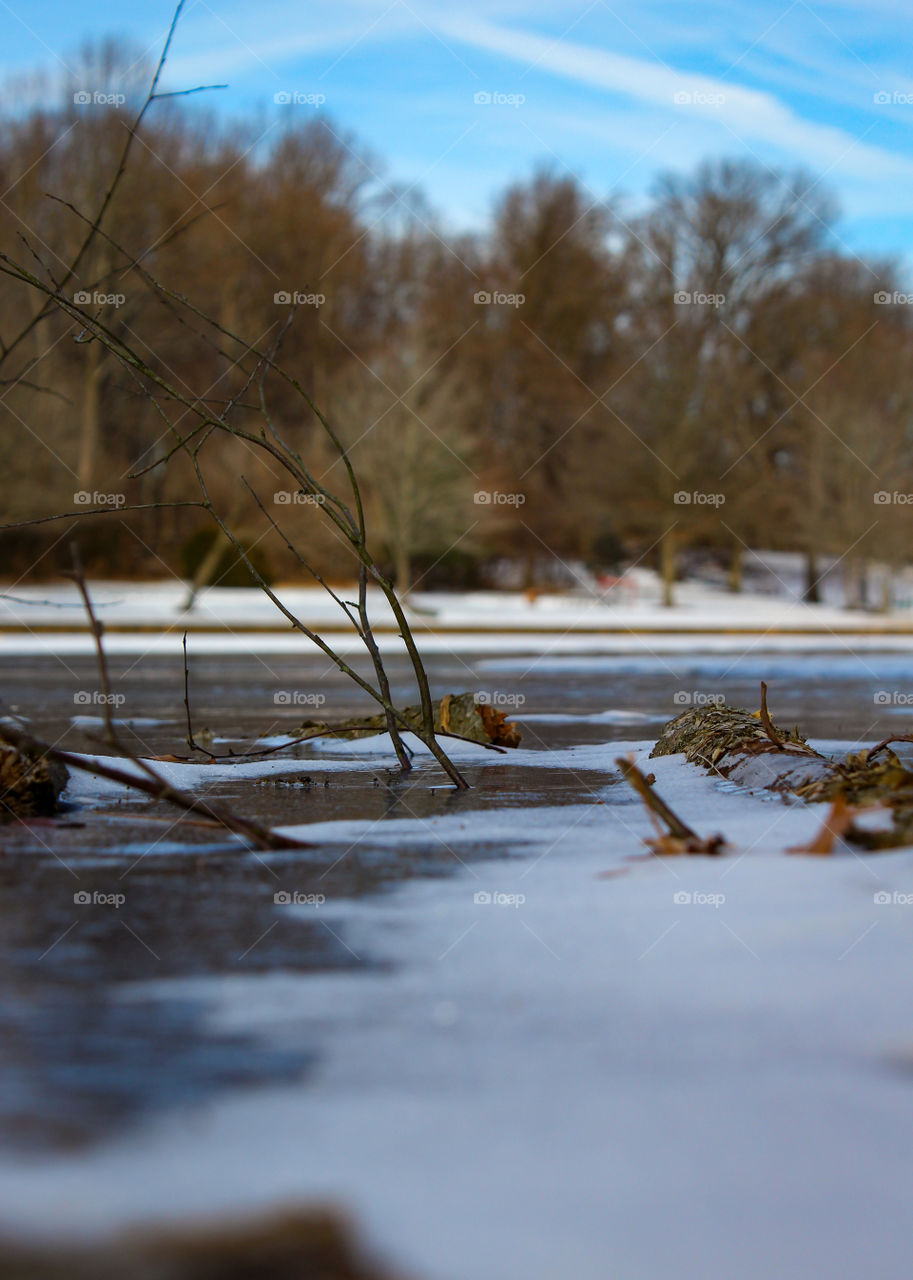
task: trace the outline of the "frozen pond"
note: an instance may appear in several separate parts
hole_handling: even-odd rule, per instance
[[[630,1234],[648,1225],[650,1195],[694,1249],[726,1214],[737,1214],[690,1274],[774,1277],[790,1267],[784,1244],[763,1244],[762,1219],[806,1177],[821,1189],[785,1216],[794,1241],[818,1239],[829,1196],[850,1208],[856,1179],[837,1177],[834,1162],[858,1155],[871,1184],[858,1209],[867,1239],[878,1199],[901,1182],[913,1135],[898,1117],[881,1173],[858,1148],[909,1106],[913,1012],[900,975],[909,969],[909,926],[901,910],[864,946],[874,890],[913,887],[911,854],[819,862],[778,855],[820,819],[759,798],[750,809],[703,776],[682,783],[673,760],[657,778],[695,823],[711,805],[754,857],[667,865],[639,857],[646,819],[610,768],[626,742],[648,744],[686,703],[717,696],[754,709],[764,678],[775,718],[816,738],[866,743],[910,730],[913,666],[902,653],[771,654],[749,641],[743,653],[573,656],[458,653],[429,659],[434,692],[480,690],[520,723],[524,747],[506,758],[461,746],[460,761],[475,789],[455,796],[425,760],[402,782],[385,754],[362,743],[294,749],[292,762],[256,781],[213,781],[206,791],[273,825],[315,824],[312,851],[258,856],[183,824],[164,805],[72,784],[71,824],[3,831],[0,1020],[0,1197],[7,1226],[38,1224],[46,1196],[61,1204],[61,1232],[189,1211],[329,1196],[351,1205],[383,1247],[424,1277],[668,1275],[675,1252]],[[193,724],[220,753],[315,717],[338,718],[370,710],[322,659],[191,655]],[[92,752],[97,682],[90,658],[3,659],[7,700],[41,737]],[[185,754],[181,662],[115,654],[110,673],[139,752]],[[716,894],[729,872],[727,913],[673,915],[672,891]],[[462,1224],[407,1202],[421,1196],[421,1168],[456,1215],[473,1215],[476,1246]],[[685,1153],[709,1132],[705,1192],[692,1186],[673,1210],[675,1187],[690,1182]],[[862,1264],[836,1230],[824,1254],[829,1276],[856,1276]],[[881,1235],[875,1275],[900,1277],[900,1226]],[[815,1145],[830,1126],[830,1140],[796,1167],[791,1125]],[[757,1095],[758,1115],[745,1114],[731,1075],[742,1071]],[[760,1251],[751,1265],[734,1255],[733,1220]],[[409,697],[405,666],[393,661],[394,698]],[[492,1201],[494,1176],[511,1182],[500,1204]],[[735,1211],[735,1188],[762,1198]],[[496,900],[487,917],[474,901],[480,892]],[[507,1248],[503,1233],[526,1233],[526,1243]],[[640,1124],[644,1163],[633,1158]]]

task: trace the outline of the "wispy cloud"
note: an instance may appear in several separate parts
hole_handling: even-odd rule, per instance
[[[213,109],[232,117],[270,109],[279,89],[326,93],[325,112],[386,160],[398,179],[418,182],[454,228],[477,226],[506,182],[522,178],[543,161],[565,166],[597,195],[620,191],[637,203],[643,200],[657,171],[688,168],[706,156],[742,154],[785,169],[801,163],[834,188],[849,219],[840,230],[858,247],[887,251],[906,246],[913,203],[913,82],[905,52],[913,36],[911,0],[755,0],[750,6],[722,0],[467,0],[310,0],[195,0],[187,5],[165,76],[169,89],[227,80],[231,88],[210,101]],[[101,0],[76,8],[67,0],[45,0],[28,11],[28,22],[8,23],[3,58],[9,71],[52,70],[85,40],[98,40],[118,30],[155,57],[171,12],[170,0]],[[525,94],[523,110],[478,109],[473,97],[480,88]],[[15,108],[25,109],[22,86],[16,88]],[[675,104],[676,93],[691,94],[688,105]]]
[[[553,40],[538,34],[499,25],[484,20],[443,17],[437,23],[448,39],[506,57],[522,69],[535,65],[537,69],[628,99],[681,115],[683,107],[676,104],[676,94],[691,94],[688,112],[715,123],[731,135],[731,151],[739,142],[767,144],[786,156],[816,168],[859,179],[913,178],[913,160],[869,144],[839,127],[809,120],[769,92],[740,85],[729,80],[679,69],[666,63],[615,52],[569,40]]]
[[[361,38],[364,31],[364,23],[349,23],[326,30],[315,31],[292,27],[283,32],[282,36],[271,35],[268,39],[248,35],[244,28],[232,31],[210,27],[205,42],[199,42],[197,49],[185,49],[170,59],[167,68],[167,80],[172,87],[193,82],[230,79],[234,75],[252,73],[280,78],[295,62],[320,55],[335,55]]]

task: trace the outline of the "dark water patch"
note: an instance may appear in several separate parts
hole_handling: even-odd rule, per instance
[[[107,992],[90,1001],[79,987],[60,987],[57,992],[34,993],[27,1006],[19,1005],[12,1020],[5,1008],[0,1013],[4,1046],[0,1060],[0,1137],[6,1146],[22,1150],[81,1147],[93,1140],[116,1138],[127,1124],[166,1108],[189,1107],[223,1089],[299,1080],[316,1056],[303,1048],[270,1049],[244,1035],[225,1035],[202,1030],[204,1007],[198,1002],[167,999],[117,1002]]]
[[[571,804],[590,798],[608,782],[603,773],[506,767],[474,771],[475,789],[467,794],[440,787],[440,772],[422,763],[406,780],[382,771],[320,773],[317,760],[303,774],[270,779],[262,785],[239,779],[206,787],[207,797],[229,801],[262,823],[287,825],[359,818],[370,825],[364,838],[316,839],[312,849],[259,855],[209,827],[189,824],[161,801],[77,808],[65,823],[2,828],[0,841],[0,1143],[18,1148],[65,1147],[99,1141],[164,1108],[189,1106],[224,1089],[300,1079],[320,1056],[319,1031],[303,1019],[292,1042],[277,1052],[244,1035],[221,1035],[208,1026],[206,1004],[161,990],[154,998],[122,999],[126,983],[280,971],[302,974],[372,966],[372,957],[356,952],[346,934],[345,902],[387,890],[406,879],[447,875],[467,861],[505,854],[502,846],[482,838],[454,851],[432,833],[408,845],[371,839],[370,824],[540,803]]]
[[[506,763],[507,757],[501,757],[496,768],[487,768],[485,762],[459,766],[471,785],[469,792],[458,792],[448,785],[437,767],[422,760],[408,776],[385,770],[362,772],[364,757],[355,757],[356,771],[321,774],[319,759],[312,760],[301,774],[281,775],[256,781],[256,809],[262,820],[278,825],[356,818],[373,821],[419,818],[426,819],[446,815],[503,808],[526,807],[532,804],[574,804],[594,797],[613,780],[602,771],[561,768],[537,769]],[[240,804],[245,795],[250,796],[250,783],[240,783],[222,793]]]

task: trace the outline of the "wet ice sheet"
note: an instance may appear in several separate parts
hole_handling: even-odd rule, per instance
[[[196,787],[238,780],[251,780],[302,773],[310,763],[322,772],[350,772],[354,770],[398,769],[397,760],[389,735],[384,733],[353,741],[337,742],[320,739],[302,745],[302,753],[294,758],[269,757],[265,759],[204,764],[163,761],[150,762],[158,775],[170,784],[191,791]],[[451,740],[447,744],[448,754],[458,763],[484,764],[486,768],[523,767],[562,769],[577,767],[583,769],[603,767],[606,759],[604,749],[596,745],[557,749],[544,748],[537,750],[513,749],[495,752],[473,743]],[[130,795],[130,787],[90,772],[94,760],[140,779],[148,777],[139,765],[119,757],[81,755],[89,770],[72,770],[64,798],[78,803]],[[405,734],[402,738],[418,761],[431,762],[431,753],[414,735]],[[428,780],[432,784],[450,786],[443,773]]]
[[[913,651],[913,638],[901,638],[893,648],[889,642],[870,647],[864,637],[830,637],[831,644],[824,643],[827,637],[794,637],[782,644],[771,642],[777,638],[764,637],[763,647],[726,637],[704,637],[684,643],[684,637],[673,637],[668,647],[651,638],[648,650],[611,655],[594,652],[582,654],[546,652],[532,662],[526,656],[484,657],[477,666],[481,674],[516,675],[533,670],[544,675],[603,674],[607,676],[653,674],[666,665],[657,655],[668,654],[674,675],[700,677],[714,682],[733,672],[743,679],[821,680],[870,679],[876,681],[897,680],[909,682],[911,673],[909,656]],[[721,661],[720,654],[735,653],[731,665]]]
[[[424,658],[462,653],[498,655],[526,655],[538,662],[543,654],[579,656],[587,660],[593,655],[639,655],[648,660],[658,655],[737,654],[749,649],[782,654],[860,654],[888,652],[907,654],[913,653],[913,635],[866,633],[847,627],[845,618],[839,630],[821,630],[808,634],[762,633],[761,637],[705,632],[698,627],[677,634],[645,633],[623,627],[603,633],[560,634],[532,629],[522,634],[473,631],[418,633],[415,640]],[[194,633],[191,653],[197,655],[302,655],[319,658],[321,652],[298,633],[268,631],[251,635],[216,632]],[[94,656],[95,644],[90,634],[51,631],[21,634],[14,632],[0,632],[0,657],[33,656]],[[108,657],[121,655],[164,656],[181,661],[181,639],[177,633],[110,632],[104,638]],[[331,636],[335,652],[343,656],[362,655],[365,647],[354,634],[342,633]],[[375,637],[381,654],[405,656],[405,647],[399,635],[382,632]]]

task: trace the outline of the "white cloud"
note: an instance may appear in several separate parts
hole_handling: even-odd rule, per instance
[[[913,179],[913,161],[870,144],[837,127],[806,120],[772,94],[713,77],[682,71],[660,62],[619,54],[567,40],[552,40],[534,33],[503,27],[481,19],[437,17],[437,26],[449,39],[510,58],[526,72],[532,67],[664,110],[681,118],[685,112],[716,123],[723,139],[728,131],[730,148],[741,142],[771,145],[788,158],[816,169],[849,178],[870,180]],[[685,107],[675,105],[675,94],[689,92],[697,101]],[[710,105],[722,94],[722,105]]]
[[[281,37],[272,36],[265,40],[220,28],[221,42],[213,48],[212,36],[216,33],[210,28],[205,46],[196,51],[186,50],[168,58],[166,78],[170,87],[175,88],[202,82],[225,81],[236,75],[252,72],[287,78],[289,63],[299,57],[317,54],[338,54],[364,36],[364,25],[360,23],[317,32],[291,29]]]

